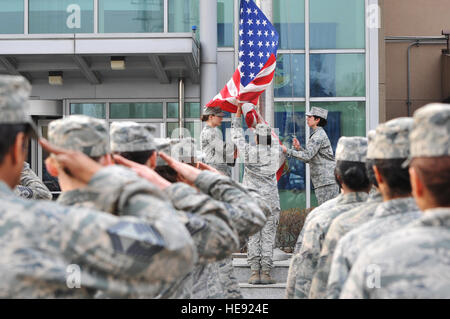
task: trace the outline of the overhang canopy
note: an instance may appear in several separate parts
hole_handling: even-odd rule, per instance
[[[30,80],[46,78],[49,71],[64,71],[64,81],[79,78],[83,78],[91,84],[99,84],[110,78],[157,78],[161,84],[170,83],[172,79],[185,78],[191,78],[193,83],[199,83],[200,49],[197,41],[191,33],[165,33],[163,34],[104,34],[36,35],[0,35],[0,74],[23,75]],[[125,70],[112,70],[110,62],[111,56],[125,56],[126,66]]]

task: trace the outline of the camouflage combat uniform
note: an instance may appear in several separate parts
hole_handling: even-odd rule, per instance
[[[94,204],[97,210],[83,209],[62,206],[53,202],[25,200],[15,195],[4,182],[0,180],[0,255],[2,256],[0,290],[0,298],[90,298],[99,289],[106,291],[113,296],[124,298],[140,295],[147,296],[154,296],[166,285],[177,280],[191,270],[197,258],[196,252],[189,234],[176,216],[174,211],[169,209],[166,214],[152,221],[146,221],[132,217],[119,218],[99,211],[108,209],[111,205],[115,205],[119,211],[134,210],[140,203],[140,199],[149,197],[148,190],[150,184],[137,177],[135,173],[123,168],[112,166],[98,171],[91,179],[88,186],[101,190]],[[21,76],[0,76],[0,124],[29,124],[32,129],[31,137],[39,138],[38,132],[27,111],[31,85]]]
[[[316,272],[312,281],[309,295],[309,299],[326,298],[326,289],[333,256],[337,243],[346,233],[371,220],[374,214],[376,209],[382,201],[382,195],[377,191],[370,194],[366,202],[363,204],[337,217],[332,223],[327,233],[322,247]]]
[[[220,299],[218,298],[233,299],[241,299],[242,297],[232,264],[232,258],[229,257],[224,260],[208,265],[208,269],[202,279],[199,279],[196,283],[194,298],[200,298],[200,296],[205,296],[205,298]],[[232,171],[232,167],[235,163],[234,156],[234,145],[223,141],[221,132],[218,128],[214,128],[206,124],[201,133],[200,138],[201,149],[204,157],[204,162],[214,168],[223,173],[227,176],[231,177]],[[207,286],[206,290],[200,287]],[[207,295],[203,294],[207,291]]]
[[[360,253],[371,243],[377,239],[388,233],[404,227],[413,221],[419,218],[421,215],[413,198],[408,198],[396,199],[385,202],[379,205],[372,219],[368,222],[346,234],[338,243],[333,258],[328,281],[327,294],[327,298],[338,298],[341,290],[355,261]]]
[[[0,283],[0,297],[5,298],[91,298],[98,289],[106,291],[108,295],[120,298],[130,298],[140,296],[151,297],[160,292],[163,287],[183,276],[192,268],[197,256],[189,234],[170,208],[161,216],[152,220],[145,220],[131,217],[119,218],[95,210],[66,207],[50,202],[24,200],[16,197],[4,183],[0,182],[0,204],[1,227],[5,229],[0,237],[0,249],[4,262],[0,267],[3,279]],[[140,206],[142,199],[150,199],[157,204],[161,200],[148,194],[150,184],[142,182],[133,172],[114,166],[103,169],[95,175],[89,183],[90,187],[101,190],[93,204],[97,210],[107,211],[111,206],[116,206],[119,211],[131,211]],[[67,285],[69,265],[79,265],[81,272],[81,289],[69,289]]]
[[[296,272],[290,275],[295,277],[295,289],[294,298],[299,299],[308,298],[311,282],[316,269],[324,238],[333,219],[347,211],[361,205],[368,197],[367,193],[363,192],[353,192],[340,196],[333,209],[326,210],[322,210],[310,219],[305,229],[300,250],[296,257],[297,263],[292,272],[296,267]],[[343,137],[339,140],[336,155],[337,160],[357,162],[365,162],[367,150],[367,139],[360,137]]]
[[[175,183],[164,190],[166,197],[177,211],[179,217],[190,233],[197,249],[199,264],[220,260],[226,257],[238,248],[238,240],[230,220],[230,209],[223,203],[214,199],[206,193],[200,193],[192,187],[183,183]],[[92,150],[88,146],[90,141],[95,141],[97,155],[109,153],[108,137],[106,133],[106,123],[101,120],[82,117],[68,117],[62,120],[55,121],[50,125],[49,132],[50,141],[61,147],[79,148],[90,156]],[[157,148],[152,136],[150,127],[132,122],[112,123],[110,132],[111,148],[117,152],[129,152],[153,150]],[[213,187],[221,188],[230,197],[233,193],[235,198],[245,197],[245,193],[239,192],[226,183],[227,178],[208,172],[202,172],[196,182],[198,188],[207,192]],[[96,197],[97,190],[86,187],[62,193],[58,201],[66,205],[90,206],[92,199]],[[187,276],[173,284],[169,285],[158,297],[163,298],[189,297],[189,281],[191,276]],[[164,207],[159,207],[150,202],[146,203],[142,201],[140,208],[133,211],[125,212],[126,215],[132,215],[144,218],[151,218],[165,212]],[[254,211],[255,201],[248,200],[246,209],[253,213],[263,215],[260,211]],[[153,191],[162,196],[160,191],[155,187]],[[109,213],[117,214],[113,206]],[[102,141],[95,140],[103,135]],[[188,149],[194,144],[188,142]],[[152,211],[146,207],[153,207]],[[166,153],[171,154],[170,150]]]
[[[425,211],[423,217],[403,228],[382,237],[369,245],[361,253],[355,262],[339,298],[390,299],[450,299],[450,266],[448,253],[450,249],[450,208],[436,208]]]
[[[194,272],[194,283],[192,298],[197,299],[238,299],[242,298],[238,282],[234,275],[232,262],[232,258],[229,257],[221,261],[215,263],[211,263],[203,267],[198,267]],[[235,212],[231,216],[234,227],[239,235],[240,248],[248,241],[249,237],[262,229],[265,224],[266,219],[262,220],[261,217],[252,212],[253,210],[245,208],[248,198],[254,199],[267,218],[271,215],[271,210],[262,197],[259,192],[253,189],[247,188],[237,182],[230,180],[233,184],[235,188],[243,188],[248,192],[248,196],[239,198],[242,201],[232,205]],[[221,194],[216,193],[215,197]]]
[[[450,241],[450,209],[446,207],[438,207],[425,210],[421,218],[398,230],[382,237],[368,246],[361,253],[355,262],[347,281],[339,297],[344,298],[450,298],[450,265],[449,261]],[[431,104],[421,108],[414,113],[414,122],[412,130],[409,135],[410,149],[410,155],[408,161],[404,163],[405,167],[413,158],[444,158],[448,160],[450,153],[449,131],[450,123],[450,104]]]
[[[246,143],[243,133],[241,118],[236,116],[232,121],[232,125],[231,132],[232,140],[238,149],[240,158],[244,160],[245,167],[243,181],[244,186],[258,190],[261,196],[271,208],[271,212],[266,224],[261,231],[251,237],[248,243],[248,262],[252,270],[270,270],[273,266],[273,247],[280,214],[280,205],[276,175],[284,156],[280,146],[273,144],[270,146],[260,144],[255,146]],[[271,136],[271,130],[269,126],[262,124],[258,124],[256,128],[256,134],[263,136]]]
[[[231,224],[237,235],[241,246],[247,241],[248,237],[261,229],[264,225],[269,212],[268,207],[261,203],[260,198],[256,191],[244,187],[238,183],[234,182],[231,178],[209,172],[202,172],[196,182],[196,186],[199,190],[223,204],[229,213]],[[231,260],[231,253],[228,249],[226,258],[217,262],[207,263],[198,263],[190,277],[186,279],[183,289],[185,292],[182,296],[198,299],[215,298],[231,299],[242,298],[236,278],[234,278]],[[178,159],[191,158],[190,154],[195,153],[193,140],[183,139],[184,143],[178,143],[176,139],[169,140],[165,139],[157,139],[159,151],[163,151]],[[190,205],[187,209],[194,213],[201,208]],[[178,203],[182,204],[185,199],[181,195]],[[164,165],[158,158],[158,165]],[[178,291],[178,297],[181,297]]]
[[[232,166],[234,163],[234,145],[231,143],[227,143],[222,140],[222,133],[218,128],[214,128],[206,124],[201,133],[200,137],[200,141],[201,149],[203,153],[204,157],[204,162],[209,165],[213,167],[223,173],[227,176],[231,177]]]
[[[287,299],[293,299],[295,290],[296,275],[298,262],[300,257],[298,254],[301,248],[302,243],[305,229],[308,223],[317,215],[323,210],[328,210],[334,207],[336,204],[336,202],[344,195],[340,194],[339,195],[327,201],[321,205],[312,210],[307,216],[302,228],[297,239],[293,254],[291,258],[287,279],[285,297]]]
[[[367,200],[364,205],[355,208],[339,216],[333,221],[325,238],[323,246],[320,255],[317,270],[313,278],[309,295],[309,299],[326,298],[326,293],[328,278],[331,266],[334,251],[338,242],[346,233],[370,220],[374,214],[376,209],[383,200],[382,195],[376,188],[374,185]],[[368,132],[368,145],[367,160],[371,159],[375,154],[374,150],[377,146],[375,143],[376,130],[372,130]],[[378,146],[383,148],[382,145],[378,145]]]
[[[335,197],[339,194],[339,188],[335,181],[334,175],[335,161],[332,148],[328,137],[325,131],[322,127],[317,127],[311,132],[309,140],[305,148],[301,147],[299,151],[288,149],[287,155],[295,158],[310,164],[311,179],[314,187],[314,190],[319,206],[323,203]],[[327,119],[328,110],[316,107],[312,107],[311,112],[305,115],[318,116]]]
[[[14,193],[19,196],[23,198],[29,199],[44,200],[52,200],[52,194],[42,181],[31,169],[29,164],[25,161],[24,166],[21,175],[20,180],[20,184],[14,189]]]
[[[418,209],[413,198],[408,197],[389,200],[384,202],[378,206],[371,220],[363,225],[353,230],[343,237],[336,247],[332,260],[326,291],[328,298],[338,298],[341,289],[353,264],[361,250],[371,242],[382,235],[393,231],[406,225],[413,220],[419,217]],[[369,146],[368,157],[374,159],[382,159],[387,160],[407,158],[409,154],[410,147],[408,138],[414,121],[410,118],[398,118],[377,126],[375,139]]]

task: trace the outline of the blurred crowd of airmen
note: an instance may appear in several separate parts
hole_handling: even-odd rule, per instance
[[[287,155],[311,164],[311,177],[319,206],[308,215],[297,241],[289,271],[286,298],[450,298],[450,195],[449,156],[450,104],[431,104],[415,112],[414,118],[397,118],[381,125],[367,137],[343,137],[339,140],[335,157],[325,130],[327,111],[314,106],[307,115],[307,124],[313,130],[305,148],[295,139],[291,150],[272,140],[272,129],[261,121],[254,127],[255,143],[246,142],[242,126],[241,105],[232,121],[231,142],[224,142],[219,127],[225,114],[218,108],[206,108],[202,116],[205,126],[200,137],[201,153],[196,151],[195,140],[191,138],[154,139],[152,126],[130,122],[114,122],[109,129],[106,121],[80,115],[69,116],[49,123],[48,141],[41,139],[27,109],[31,86],[21,76],[0,76],[0,236],[1,270],[0,298],[175,298],[190,299],[213,298],[236,299],[242,297],[232,266],[232,254],[248,244],[248,262],[252,271],[249,284],[272,284],[273,251],[280,210],[276,173]],[[57,178],[62,192],[56,201],[51,202],[53,196],[25,161],[30,138],[39,139],[41,144],[51,155],[44,161],[49,174]],[[242,185],[231,178],[231,169],[240,157],[245,165]]]

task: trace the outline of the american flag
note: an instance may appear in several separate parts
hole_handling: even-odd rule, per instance
[[[225,111],[235,113],[239,103],[249,103],[256,105],[259,97],[272,82],[276,66],[276,56],[278,45],[279,36],[274,27],[254,2],[253,0],[242,0],[240,6],[239,41],[239,65],[232,78],[220,92],[205,106],[210,107],[219,107]]]

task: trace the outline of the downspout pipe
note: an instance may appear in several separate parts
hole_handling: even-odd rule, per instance
[[[407,116],[410,117],[411,115],[411,103],[412,105],[411,98],[411,70],[410,66],[411,58],[411,48],[414,46],[419,46],[419,41],[415,41],[417,42],[412,43],[408,46],[407,53]]]

